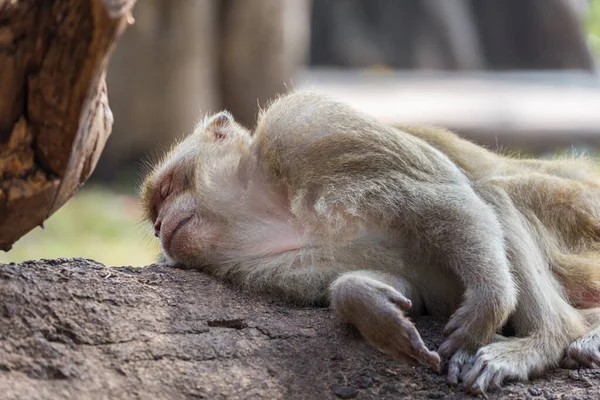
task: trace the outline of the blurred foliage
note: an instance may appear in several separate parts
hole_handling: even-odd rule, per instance
[[[593,49],[597,56],[600,56],[600,0],[591,0],[590,2],[588,11],[586,17],[586,28],[588,35],[588,41]]]
[[[143,219],[139,199],[135,196],[117,193],[101,186],[92,186],[81,191],[45,222],[45,228],[38,227],[18,241],[8,253],[0,252],[0,262],[15,262],[32,259],[66,257],[81,257],[93,259],[108,265],[133,265],[138,266],[150,264],[154,261],[159,253],[157,240],[150,233],[150,227]]]

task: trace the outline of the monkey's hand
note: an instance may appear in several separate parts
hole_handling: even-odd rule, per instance
[[[339,278],[332,286],[331,291],[333,307],[343,319],[355,326],[366,340],[376,348],[394,358],[412,363],[420,363],[428,366],[440,373],[440,358],[437,353],[428,349],[415,326],[404,313],[412,307],[411,301],[390,285],[367,277],[357,276]]]

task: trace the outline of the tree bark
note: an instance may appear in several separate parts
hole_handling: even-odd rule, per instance
[[[104,76],[109,55],[115,42],[128,23],[134,0],[66,0],[48,1],[18,0],[8,1],[0,0],[0,249],[8,250],[18,238],[43,221],[63,204],[91,174],[111,130],[112,116],[108,106]]]
[[[0,265],[0,391],[2,399],[221,399],[254,398],[259,399],[396,398],[469,398],[460,389],[446,385],[444,377],[422,367],[413,367],[394,361],[372,349],[355,332],[341,324],[328,309],[292,307],[277,300],[246,293],[199,272],[158,266],[108,268],[90,260],[74,258]],[[547,398],[558,398],[597,399],[599,370],[575,371],[557,370],[528,384],[509,384],[500,391],[490,394],[490,398],[524,398],[543,395]],[[442,322],[424,317],[415,321],[428,346],[435,348],[441,343]]]

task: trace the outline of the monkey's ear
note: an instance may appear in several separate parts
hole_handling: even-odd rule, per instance
[[[228,111],[222,111],[209,118],[206,124],[206,130],[214,135],[215,139],[219,140],[224,139],[227,135],[227,127],[231,125],[234,121],[233,117]]]

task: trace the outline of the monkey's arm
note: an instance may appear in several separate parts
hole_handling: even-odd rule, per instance
[[[355,270],[346,266],[325,264],[319,265],[287,265],[283,263],[266,267],[264,261],[254,269],[246,267],[242,273],[247,275],[233,274],[247,287],[263,292],[269,292],[302,304],[325,304],[329,302],[331,306],[344,321],[353,324],[367,341],[381,351],[395,358],[428,365],[436,371],[440,371],[440,359],[437,353],[430,351],[423,342],[417,330],[406,314],[420,315],[423,309],[421,298],[416,289],[408,280],[396,275],[370,270]]]
[[[411,321],[406,317],[406,313],[420,314],[422,307],[421,300],[415,287],[407,280],[398,276],[376,271],[362,270],[344,273],[332,284],[330,294],[332,307],[343,320],[354,325],[368,342],[381,351],[395,358],[424,364],[439,372],[440,368],[440,358],[437,353],[429,350],[423,342],[419,333]]]
[[[471,353],[491,341],[517,305],[517,291],[505,250],[503,230],[493,209],[468,187],[449,187],[426,200],[427,204],[416,215],[417,224],[421,232],[419,246],[425,246],[421,250],[429,255],[429,262],[440,268],[446,268],[452,271],[464,287],[463,301],[451,318],[445,329],[448,338],[438,350],[443,356],[450,357],[459,349]]]
[[[502,217],[507,251],[511,256],[512,271],[520,288],[518,304],[511,316],[510,322],[516,336],[507,340],[489,344],[480,348],[475,354],[467,355],[458,350],[450,361],[448,379],[452,382],[462,381],[464,386],[473,392],[480,393],[509,379],[527,380],[531,375],[538,374],[551,366],[556,366],[564,355],[566,346],[586,331],[586,327],[582,317],[568,302],[563,291],[549,267],[543,251],[536,242],[536,232],[531,228],[525,216],[519,212],[508,195],[502,188],[505,181],[492,180],[486,183],[480,192]],[[588,336],[578,343],[587,342],[593,337]]]

